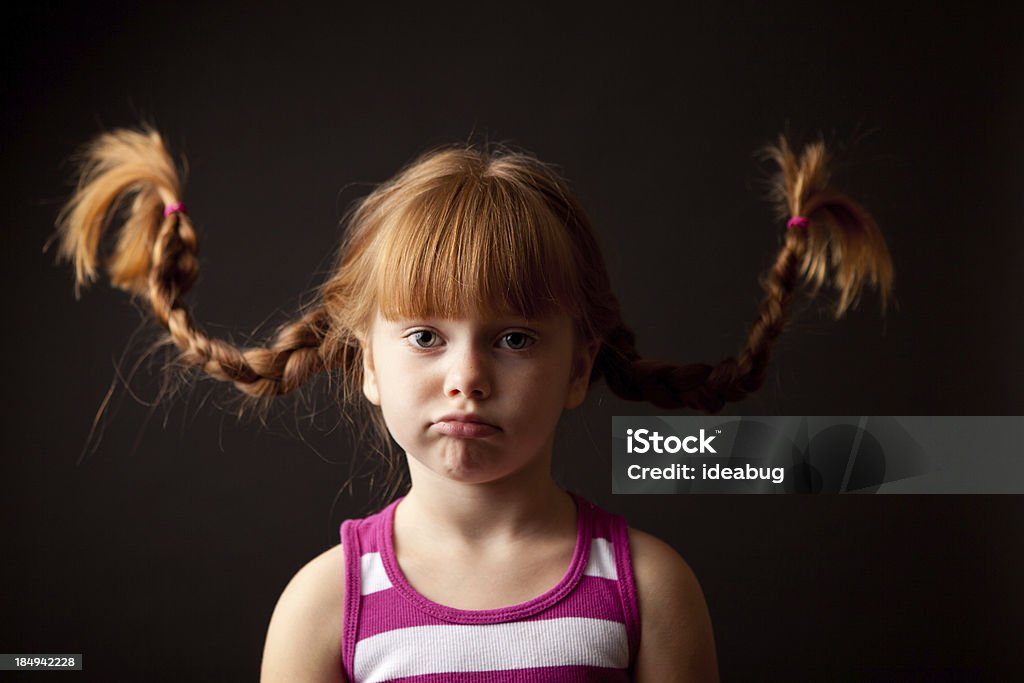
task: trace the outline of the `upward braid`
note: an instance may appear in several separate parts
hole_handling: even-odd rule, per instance
[[[689,408],[712,413],[719,411],[726,402],[741,400],[762,386],[774,343],[784,328],[786,308],[802,276],[815,293],[827,281],[831,265],[832,281],[839,294],[835,315],[838,319],[856,301],[866,281],[879,289],[884,307],[892,286],[892,265],[886,244],[874,220],[862,206],[828,187],[827,155],[823,143],[809,145],[798,159],[784,138],[766,152],[780,167],[773,184],[773,195],[782,218],[789,218],[785,240],[764,282],[765,294],[743,350],[715,366],[702,363],[683,365],[641,359],[635,347],[635,335],[620,321],[607,333],[595,365],[595,375],[603,375],[612,391],[626,400],[646,401],[663,408]]]
[[[179,177],[158,133],[148,128],[142,131],[120,130],[101,135],[84,150],[77,191],[58,217],[60,243],[59,256],[75,263],[77,296],[82,285],[95,280],[100,237],[122,203],[134,196],[119,235],[117,247],[106,265],[113,285],[149,300],[155,317],[169,332],[167,340],[179,349],[182,363],[200,368],[217,379],[232,382],[239,390],[256,399],[289,393],[327,367],[320,349],[330,327],[330,319],[323,305],[310,309],[300,319],[281,328],[268,348],[251,348],[242,350],[225,341],[209,337],[194,322],[182,298],[192,288],[198,276],[198,242],[193,226],[180,202],[181,192]]]

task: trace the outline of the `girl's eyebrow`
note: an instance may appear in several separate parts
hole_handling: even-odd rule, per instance
[[[499,331],[506,328],[525,328],[533,330],[540,330],[549,325],[544,319],[532,319],[513,315],[484,320],[479,323],[480,327],[488,331]],[[410,317],[394,320],[382,319],[385,324],[396,328],[423,325],[442,328],[451,323],[462,323],[465,319],[455,319],[431,317]]]
[[[536,319],[532,319],[516,316],[496,318],[493,322],[494,326],[499,327],[508,327],[512,326],[527,327],[538,327],[543,325],[543,321]]]

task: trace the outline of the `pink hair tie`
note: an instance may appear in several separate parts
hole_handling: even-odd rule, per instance
[[[163,212],[165,217],[167,217],[174,213],[179,212],[183,214],[187,214],[185,206],[182,202],[173,202],[166,205]]]
[[[787,229],[802,228],[808,228],[810,221],[806,217],[800,216],[793,216],[787,223]]]

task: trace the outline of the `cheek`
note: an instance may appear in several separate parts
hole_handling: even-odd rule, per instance
[[[408,393],[402,391],[396,384],[392,368],[378,373],[377,378],[377,388],[379,399],[379,404],[385,415],[393,413],[401,408],[402,398]]]
[[[529,406],[527,412],[537,428],[553,429],[557,424],[567,400],[568,390],[567,381],[562,378],[562,372],[560,368],[542,373],[528,380],[529,390],[523,399],[524,405]]]
[[[413,445],[414,435],[412,431],[415,423],[414,416],[409,414],[406,408],[384,396],[380,405],[381,412],[388,431],[394,440],[403,450],[408,451]]]
[[[398,364],[391,363],[386,367],[378,367],[377,378],[377,387],[379,394],[379,405],[388,428],[394,438],[401,445],[406,446],[410,437],[421,425],[425,418],[423,408],[427,397],[425,395],[426,388],[419,379],[414,380],[412,375]]]

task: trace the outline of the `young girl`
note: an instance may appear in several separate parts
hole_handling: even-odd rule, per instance
[[[776,192],[789,228],[776,262],[766,278],[766,297],[742,353],[717,365],[678,365],[641,359],[623,321],[590,223],[562,180],[547,166],[525,154],[458,146],[428,152],[364,198],[351,216],[336,268],[298,320],[282,328],[268,347],[243,349],[209,337],[193,322],[182,298],[197,278],[196,240],[175,168],[155,130],[103,134],[87,149],[77,192],[60,217],[61,255],[75,262],[78,286],[95,278],[101,232],[124,199],[134,197],[107,268],[114,285],[147,299],[186,363],[233,384],[257,404],[293,391],[321,372],[341,375],[347,410],[365,410],[368,423],[377,426],[385,453],[396,443],[406,458],[412,487],[373,517],[343,523],[340,543],[301,568],[280,597],[268,629],[262,666],[263,681],[705,681],[718,679],[712,632],[703,594],[691,570],[672,548],[557,486],[550,474],[555,427],[562,412],[583,402],[591,382],[601,378],[622,398],[713,412],[757,389],[763,381],[772,344],[783,328],[785,306],[801,274],[817,288],[827,280],[831,264],[839,293],[837,316],[852,304],[866,281],[888,294],[892,275],[885,244],[871,218],[860,206],[828,188],[823,145],[810,145],[798,159],[783,140],[771,151],[780,168]]]

